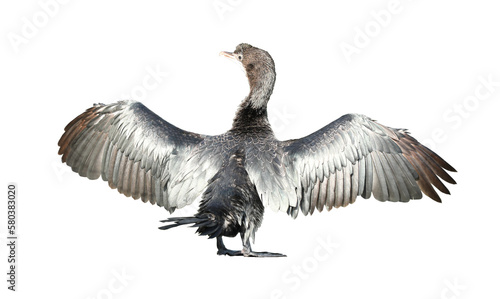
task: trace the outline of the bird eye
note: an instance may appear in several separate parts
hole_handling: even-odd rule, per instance
[[[238,57],[239,60],[242,60],[242,56],[240,54]]]

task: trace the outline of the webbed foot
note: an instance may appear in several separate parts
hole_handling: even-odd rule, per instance
[[[251,251],[243,253],[244,256],[249,257],[286,257],[286,255],[280,253],[266,252],[258,252]]]

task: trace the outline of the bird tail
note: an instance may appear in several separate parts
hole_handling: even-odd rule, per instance
[[[192,224],[191,227],[198,227],[196,232],[201,235],[207,235],[211,238],[217,237],[221,235],[222,231],[222,226],[213,214],[203,214],[199,215],[196,215],[192,217],[172,217],[165,220],[161,220],[161,222],[166,223],[173,223],[158,228],[162,230],[165,230],[182,225]]]

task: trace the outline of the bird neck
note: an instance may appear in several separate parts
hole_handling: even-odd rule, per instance
[[[244,130],[257,127],[262,128],[270,128],[270,124],[268,120],[267,111],[267,104],[257,108],[254,108],[249,100],[250,96],[248,96],[240,105],[233,120],[232,130]]]
[[[274,72],[264,72],[255,77],[251,73],[247,73],[250,86],[250,93],[240,105],[233,121],[233,129],[237,128],[260,127],[270,128],[270,124],[268,120],[267,111],[267,104],[273,91],[275,80],[275,73]]]
[[[250,93],[246,99],[251,107],[257,109],[262,108],[267,109],[267,104],[273,91],[276,77],[274,70],[265,70],[265,71],[247,72],[247,76],[249,81],[250,89]]]

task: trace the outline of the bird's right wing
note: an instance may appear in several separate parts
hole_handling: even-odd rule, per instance
[[[438,177],[452,184],[456,183],[445,170],[455,171],[453,167],[429,149],[410,136],[406,130],[389,128],[378,123],[363,115],[355,114],[347,114],[314,133],[300,139],[283,142],[284,150],[290,160],[288,167],[291,173],[297,174],[296,188],[298,203],[290,206],[288,211],[294,218],[300,208],[304,214],[312,214],[315,208],[321,211],[325,206],[329,209],[353,203],[358,195],[367,198],[373,193],[374,197],[381,201],[400,201],[404,202],[422,197],[421,191],[436,201],[441,201],[433,187],[448,195],[450,193]]]
[[[211,148],[203,146],[207,137],[180,129],[167,122],[140,103],[133,101],[122,101],[111,105],[96,104],[77,117],[66,126],[65,131],[58,143],[62,161],[82,176],[94,179],[101,177],[112,189],[117,188],[119,192],[136,199],[141,198],[145,202],[155,203],[172,212],[177,208],[181,208],[193,202],[205,187],[209,178],[215,174],[221,162],[212,158]]]

